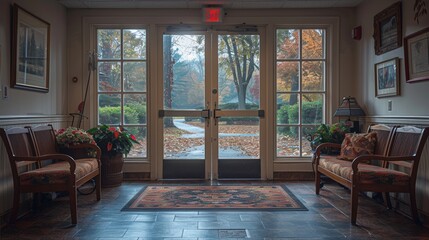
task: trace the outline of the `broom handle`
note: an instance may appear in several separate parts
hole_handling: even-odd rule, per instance
[[[79,129],[81,126],[81,125],[83,117],[87,97],[89,86],[91,74],[91,72],[97,69],[96,65],[95,64],[95,51],[91,51],[89,55],[89,59],[88,68],[89,72],[87,81],[85,93],[83,102],[82,103],[82,107],[80,113],[80,117],[77,126]]]

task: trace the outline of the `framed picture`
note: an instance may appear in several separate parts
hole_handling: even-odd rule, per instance
[[[14,3],[12,12],[12,41],[11,45],[12,49],[11,55],[11,87],[39,91],[44,92],[48,92],[49,88],[49,58],[50,52],[49,48],[50,30],[50,24],[40,18],[35,16]]]
[[[374,17],[374,26],[375,54],[379,55],[402,46],[402,19],[401,2],[397,2],[376,15]]]
[[[420,31],[410,35],[404,38],[404,48],[405,62],[406,78],[406,82],[409,83],[426,80],[429,80],[429,27]]]
[[[400,94],[400,62],[399,58],[394,58],[389,60],[375,64],[375,96],[380,97],[395,96]]]

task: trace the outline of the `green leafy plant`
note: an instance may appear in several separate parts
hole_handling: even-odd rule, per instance
[[[92,135],[95,141],[100,148],[102,153],[110,155],[108,156],[113,156],[117,154],[123,154],[127,155],[130,151],[133,145],[139,143],[134,135],[130,133],[125,129],[121,127],[110,127],[106,125],[101,126],[89,129],[87,132]]]
[[[345,137],[345,134],[350,132],[350,126],[345,124],[346,123],[337,123],[330,125],[326,124],[322,124],[312,133],[307,135],[307,141],[308,139],[311,143],[312,148],[315,149],[319,144],[327,142],[334,143],[342,143]]]

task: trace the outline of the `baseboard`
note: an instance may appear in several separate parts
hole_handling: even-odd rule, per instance
[[[297,181],[314,181],[314,173],[312,172],[274,172],[273,177],[274,180]]]
[[[150,172],[125,172],[123,173],[124,181],[146,181],[151,180],[151,176]]]

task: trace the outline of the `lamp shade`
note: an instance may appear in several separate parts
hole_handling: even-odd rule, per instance
[[[358,104],[355,98],[350,96],[348,97],[343,97],[341,105],[338,107],[334,114],[334,116],[363,116],[366,114],[365,113]]]

